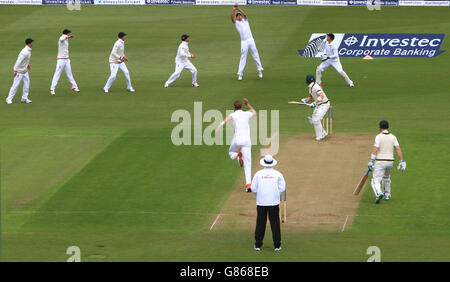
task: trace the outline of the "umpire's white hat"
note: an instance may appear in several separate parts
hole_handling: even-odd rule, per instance
[[[265,155],[265,157],[260,160],[260,165],[264,166],[265,167],[272,167],[276,165],[277,165],[277,160],[276,160],[270,155]]]

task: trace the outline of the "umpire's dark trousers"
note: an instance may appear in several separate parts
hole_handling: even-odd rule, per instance
[[[257,219],[255,233],[255,248],[259,248],[263,245],[263,241],[265,234],[267,218],[267,215],[269,215],[269,218],[273,237],[274,247],[278,249],[281,245],[280,217],[279,216],[279,206],[278,205],[274,206],[257,206]]]

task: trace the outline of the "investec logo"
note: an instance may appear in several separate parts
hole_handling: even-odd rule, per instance
[[[439,50],[446,34],[343,34],[342,40],[339,46],[339,55],[345,57],[357,57],[366,55],[384,57],[434,57],[445,51]]]

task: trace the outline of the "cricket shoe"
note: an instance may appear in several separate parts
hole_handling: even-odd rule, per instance
[[[169,84],[165,83],[164,86],[164,88],[168,88],[169,86]]]
[[[199,84],[197,83],[192,84],[193,87],[199,87]]]
[[[243,166],[243,160],[242,153],[240,152],[238,152],[237,159],[238,162],[241,167]]]
[[[32,102],[33,101],[27,98],[25,99],[20,100],[22,101],[20,102],[29,104],[30,103],[31,104]]]
[[[261,248],[254,246],[254,250],[257,251],[261,251]]]
[[[50,93],[53,97],[55,94],[56,94],[54,90],[51,90]]]
[[[251,189],[251,184],[247,184],[246,187],[246,192],[248,193],[252,192]]]
[[[6,104],[12,104],[13,103],[12,100],[8,99],[6,99]]]
[[[388,196],[387,194],[383,199],[383,200],[388,201],[390,198],[389,194]]]
[[[104,93],[106,93],[106,94],[110,92],[108,91],[110,90],[104,89]]]
[[[135,91],[132,87],[131,89],[127,89],[128,92],[134,93]]]
[[[380,193],[376,199],[376,204],[379,204],[381,199],[385,196],[384,195],[383,193]]]
[[[238,75],[238,81],[242,81],[243,78],[242,75]]]
[[[79,92],[81,91],[77,88],[71,88],[71,90],[78,93]]]
[[[322,137],[322,139],[325,139],[328,135],[328,133],[324,131]]]
[[[262,71],[259,71],[258,73],[258,77],[261,78],[263,78],[263,75]]]
[[[352,81],[349,85],[349,87],[354,87],[354,83]]]
[[[276,248],[274,248],[274,251],[281,251],[283,249],[280,247]]]

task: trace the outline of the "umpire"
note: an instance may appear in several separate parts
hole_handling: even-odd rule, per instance
[[[267,218],[268,214],[272,232],[275,251],[281,251],[281,237],[279,212],[280,196],[286,189],[286,184],[283,175],[278,171],[272,168],[278,163],[271,155],[267,155],[259,162],[264,168],[256,173],[253,178],[251,186],[252,193],[256,194],[257,214],[257,219],[255,233],[255,243],[254,250],[260,251],[262,246],[265,233]]]

